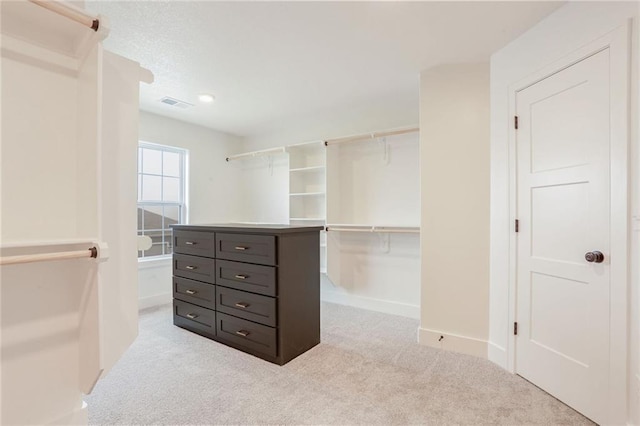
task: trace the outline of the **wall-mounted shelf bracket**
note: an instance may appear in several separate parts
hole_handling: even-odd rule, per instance
[[[383,154],[383,161],[385,165],[388,165],[390,161],[390,147],[386,137],[382,136],[377,138],[378,143],[380,146],[382,150]]]
[[[379,233],[381,232],[377,233],[377,234],[379,238],[380,246],[381,251],[384,253],[389,253],[390,251],[390,234],[388,233]]]

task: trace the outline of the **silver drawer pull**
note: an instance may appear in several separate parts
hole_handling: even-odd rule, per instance
[[[187,318],[194,319],[198,317],[198,315],[191,313],[190,313],[185,316],[189,317]]]
[[[198,268],[195,266],[185,266],[185,269],[190,270],[194,270]]]
[[[184,291],[188,294],[192,295],[197,293],[198,292],[194,290],[190,290],[191,289]]]
[[[235,306],[239,308],[245,309],[250,306],[248,303],[240,302],[236,303],[235,302]]]
[[[243,275],[237,274],[239,275],[235,275],[235,278],[240,280],[244,280],[250,276],[246,275]]]
[[[250,247],[238,246],[233,247],[236,249],[234,250],[238,250],[243,251],[248,249]]]
[[[238,330],[240,331],[236,331],[236,334],[241,336],[243,337],[247,337],[250,333],[248,331],[242,330]]]
[[[187,241],[183,244],[188,245],[196,245],[197,243],[198,242]]]

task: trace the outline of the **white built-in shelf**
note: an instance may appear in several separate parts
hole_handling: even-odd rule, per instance
[[[298,217],[296,218],[290,218],[290,221],[312,221],[319,222],[323,222],[326,220],[323,218],[302,218]]]
[[[318,172],[325,171],[326,167],[324,166],[310,166],[312,167],[294,168],[293,168],[288,171],[293,172]]]
[[[364,232],[387,233],[420,233],[420,226],[407,226],[385,225],[361,224],[326,224],[326,231],[341,232]]]
[[[325,194],[325,192],[305,192],[303,193],[291,193],[288,195],[293,196],[299,197],[302,196],[324,196]]]

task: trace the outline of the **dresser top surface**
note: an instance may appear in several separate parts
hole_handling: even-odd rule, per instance
[[[324,230],[324,226],[298,226],[282,224],[268,224],[234,223],[227,223],[225,224],[199,224],[177,225],[171,225],[171,228],[178,230],[193,231],[228,232],[244,233],[275,234],[287,234],[296,233],[315,232]]]

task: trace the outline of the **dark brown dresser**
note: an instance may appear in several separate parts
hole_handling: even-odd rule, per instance
[[[173,225],[173,314],[174,324],[198,334],[280,365],[284,364],[316,345],[320,342],[320,271],[319,234],[321,226],[304,227],[283,225],[255,225],[226,224],[222,225]]]

